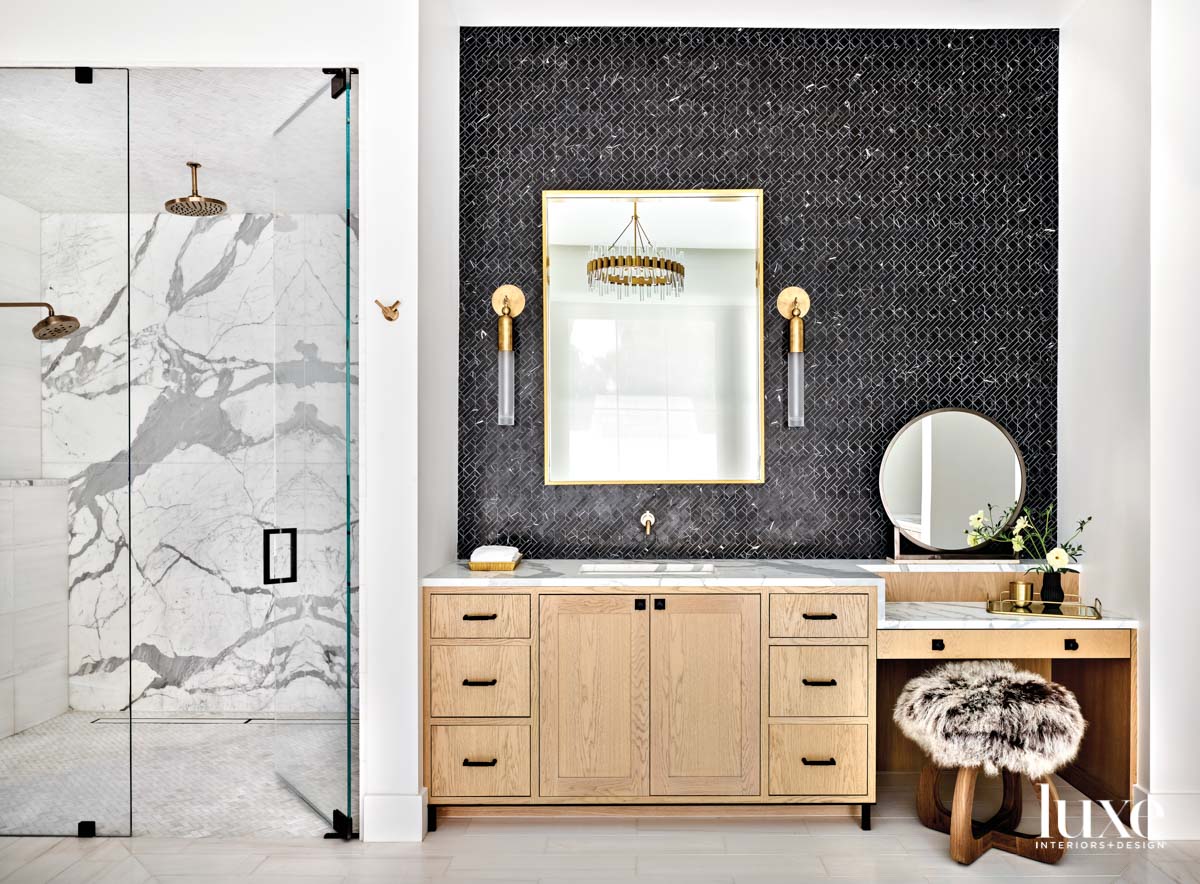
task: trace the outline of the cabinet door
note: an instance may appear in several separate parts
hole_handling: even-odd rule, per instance
[[[649,613],[646,597],[624,596],[545,596],[540,600],[540,783],[542,796],[632,797],[648,794],[648,736],[649,696],[648,687]]]
[[[758,795],[760,791],[760,616],[758,595],[681,595],[655,597],[651,618],[651,795]]]

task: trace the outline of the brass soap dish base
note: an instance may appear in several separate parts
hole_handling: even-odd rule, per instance
[[[1033,617],[1060,619],[1076,619],[1097,620],[1102,619],[1102,611],[1098,599],[1096,606],[1084,604],[1075,601],[1066,601],[1059,603],[1051,603],[1039,601],[1032,601],[1022,605],[1015,603],[1010,599],[997,599],[986,602],[988,613]]]
[[[482,562],[468,561],[470,571],[499,571],[501,572],[514,571],[521,562],[522,557],[518,556],[516,560],[512,562]]]

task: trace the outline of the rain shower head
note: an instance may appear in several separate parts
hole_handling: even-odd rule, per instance
[[[55,340],[69,335],[80,329],[80,323],[78,319],[72,316],[61,314],[56,314],[52,306],[45,302],[0,302],[0,308],[16,307],[20,308],[35,307],[45,307],[48,311],[49,315],[35,324],[32,329],[33,336],[40,341]]]
[[[186,164],[191,169],[192,191],[189,196],[168,200],[164,205],[166,211],[172,214],[190,217],[205,217],[218,215],[224,213],[227,208],[226,203],[216,198],[202,196],[198,192],[197,170],[202,166],[197,162],[191,161]]]

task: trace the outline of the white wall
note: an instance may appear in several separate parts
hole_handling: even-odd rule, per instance
[[[1151,127],[1150,430],[1150,626],[1148,640],[1151,672],[1149,754],[1151,798],[1163,808],[1164,816],[1151,824],[1153,837],[1200,839],[1200,766],[1196,754],[1196,738],[1200,730],[1200,681],[1196,676],[1195,652],[1200,614],[1200,588],[1197,584],[1194,548],[1188,536],[1200,496],[1200,397],[1196,381],[1196,329],[1200,327],[1200,291],[1196,271],[1196,208],[1200,203],[1200,123],[1194,89],[1200,78],[1200,5],[1193,0],[1153,0],[1151,28],[1152,85]]]
[[[1138,617],[1143,625],[1139,645],[1140,738],[1139,781],[1145,787],[1148,770],[1149,686],[1149,509],[1147,495],[1149,448],[1149,171],[1150,133],[1149,0],[1090,0],[1065,22],[1061,32],[1059,127],[1060,144],[1059,439],[1058,453],[1060,530],[1073,530],[1072,523],[1090,514],[1096,517],[1084,534],[1083,593],[1099,597],[1109,609]]]
[[[31,334],[31,327],[47,314],[43,308],[0,308],[0,479],[41,477],[41,345]],[[40,301],[40,214],[33,209],[0,194],[0,302]]]
[[[178,5],[145,0],[100,5],[86,0],[48,0],[6,8],[0,35],[0,65],[92,65],[232,67],[353,65],[360,68],[361,312],[361,474],[362,564],[361,621],[363,837],[368,840],[402,840],[420,838],[424,817],[420,780],[417,465],[418,280],[417,275],[417,100],[418,30],[417,0],[362,0],[343,10],[310,0],[257,0],[253,3],[217,5],[184,21]],[[383,322],[373,299],[404,301],[399,322]]]

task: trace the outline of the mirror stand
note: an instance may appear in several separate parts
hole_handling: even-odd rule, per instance
[[[1011,548],[1005,544],[989,543],[971,549],[941,552],[927,549],[912,542],[897,528],[893,526],[893,554],[886,559],[890,563],[932,561],[948,563],[958,562],[1012,564],[1020,561],[1011,554]]]

